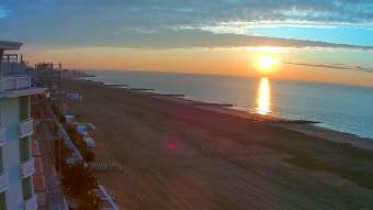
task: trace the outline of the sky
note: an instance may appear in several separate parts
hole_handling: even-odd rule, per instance
[[[43,61],[62,62],[66,68],[129,70],[143,70],[250,76],[258,77],[262,76],[255,68],[255,62],[262,54],[269,54],[281,60],[280,64],[270,77],[279,78],[373,86],[373,1],[368,0],[214,0],[55,0],[0,0],[0,40],[20,41],[24,43],[22,54],[32,63]]]

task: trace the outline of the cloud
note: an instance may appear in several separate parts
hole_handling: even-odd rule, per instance
[[[288,39],[257,36],[225,33],[219,34],[198,30],[190,30],[174,31],[166,30],[161,32],[145,34],[133,34],[133,36],[128,38],[129,42],[123,41],[119,41],[112,44],[127,47],[156,48],[195,48],[204,47],[208,48],[219,47],[255,47],[260,46],[283,47],[305,48],[306,47],[317,47],[340,48],[355,49],[372,50],[373,46],[362,46],[343,44],[339,44],[323,42],[303,40]]]
[[[201,30],[165,30],[158,31],[147,31],[139,32],[135,30],[117,33],[108,34],[99,32],[88,35],[77,36],[74,34],[65,34],[56,40],[48,40],[40,39],[30,40],[30,42],[37,43],[42,46],[69,47],[87,47],[91,46],[102,47],[117,47],[155,49],[188,48],[219,48],[242,47],[257,47],[261,46],[280,47],[305,48],[341,48],[348,49],[373,50],[373,46],[364,46],[332,43],[306,40],[302,40],[278,38],[240,34],[224,33],[220,33],[218,34]]]
[[[97,0],[24,0],[10,1],[0,0],[0,5],[8,11],[12,11],[12,18],[0,19],[0,35],[5,39],[21,40],[27,43],[46,45],[105,46],[120,46],[150,48],[207,47],[255,46],[259,44],[273,44],[277,46],[287,46],[302,47],[307,46],[330,47],[340,47],[366,49],[370,49],[371,47],[335,44],[302,40],[281,39],[253,36],[248,33],[242,33],[246,26],[240,26],[243,30],[228,30],[218,34],[211,33],[211,28],[218,27],[225,23],[226,27],[236,28],[235,23],[248,23],[255,24],[276,22],[280,23],[305,22],[312,23],[311,27],[319,25],[343,24],[362,25],[373,28],[373,5],[370,1],[334,0],[243,0],[114,0],[107,1]]]
[[[45,14],[54,14],[52,18],[62,19],[67,17],[72,17],[77,20],[88,17],[96,21],[104,21],[104,19],[119,20],[128,25],[137,26],[139,25],[151,27],[153,23],[158,26],[191,25],[204,25],[215,24],[221,22],[235,22],[239,21],[248,22],[254,22],[267,20],[278,21],[294,20],[305,21],[314,21],[323,23],[338,22],[347,22],[356,23],[371,22],[373,19],[373,5],[369,1],[335,0],[326,1],[322,0],[241,0],[153,0],[112,0],[108,1],[96,0],[66,0],[62,1],[54,0],[43,1],[37,0],[18,0],[7,3],[2,3],[6,6],[22,12],[34,12],[32,16],[36,17]],[[38,15],[38,11],[43,13]]]
[[[365,72],[369,73],[373,73],[373,68],[366,67],[360,66],[353,66],[342,64],[320,64],[304,63],[288,62],[283,63],[289,65],[304,66],[320,68],[336,69],[345,70],[356,70]]]

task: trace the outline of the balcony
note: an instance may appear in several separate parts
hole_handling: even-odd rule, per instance
[[[2,92],[7,91],[12,91],[17,90],[26,89],[31,87],[31,78],[28,76],[6,76],[8,77],[3,77],[1,80],[1,87],[0,87]]]
[[[31,198],[26,200],[24,203],[25,207],[24,205],[25,210],[36,210],[38,209],[37,196],[34,194]]]
[[[4,127],[0,127],[0,146],[2,146],[6,144],[6,129]]]
[[[33,133],[33,119],[28,119],[20,123],[20,138],[21,138],[32,135]]]
[[[44,88],[40,88],[32,87],[31,82],[31,77],[27,75],[18,76],[14,75],[15,76],[5,76],[1,78],[0,79],[0,91],[1,95],[0,97],[11,98],[12,98],[31,95],[40,94],[44,93],[47,90]]]
[[[5,192],[3,191],[7,190],[8,186],[9,186],[8,177],[8,173],[2,173],[0,176],[0,193]]]
[[[26,178],[34,174],[35,170],[34,165],[34,161],[31,157],[30,159],[22,163],[21,164],[21,176],[22,178]]]

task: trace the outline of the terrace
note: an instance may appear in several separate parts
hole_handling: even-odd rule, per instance
[[[21,58],[16,54],[4,54],[5,51],[10,51],[19,50],[22,44],[20,43],[14,42],[0,41],[0,98],[10,98],[23,96],[36,94],[44,92],[44,89],[40,88],[36,88],[32,87],[31,77],[27,69],[22,57]]]

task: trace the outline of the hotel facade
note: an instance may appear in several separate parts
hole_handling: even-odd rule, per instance
[[[21,59],[19,59],[17,54],[7,54],[20,49],[23,43],[0,41],[0,210],[32,210],[37,209],[37,197],[34,191],[33,181],[32,176],[34,172],[34,162],[31,152],[31,143],[33,132],[34,123],[31,117],[30,102],[32,95],[43,93],[45,89],[32,87],[31,78],[27,72],[26,65]]]

